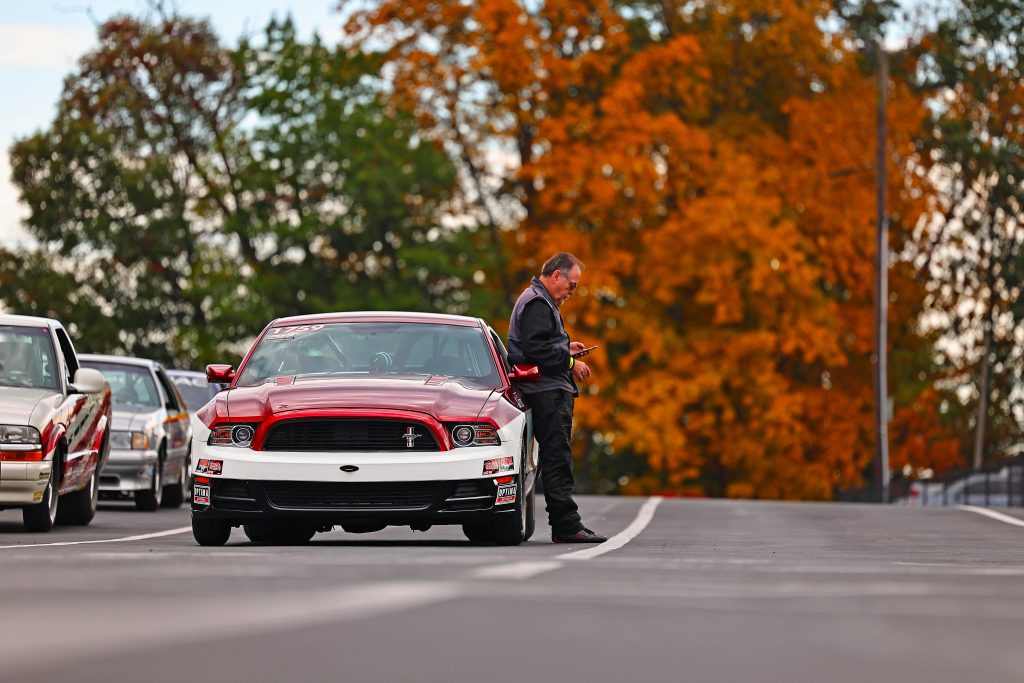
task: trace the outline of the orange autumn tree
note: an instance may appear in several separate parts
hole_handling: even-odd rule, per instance
[[[625,488],[746,497],[829,499],[837,490],[862,485],[873,455],[871,377],[873,226],[874,85],[842,38],[821,32],[827,5],[790,0],[753,0],[740,7],[725,3],[478,0],[458,3],[386,0],[357,7],[348,14],[348,33],[360,46],[383,46],[398,100],[416,109],[423,125],[461,162],[468,189],[465,208],[489,228],[506,268],[497,285],[511,298],[548,253],[570,249],[588,264],[584,286],[564,311],[573,336],[603,347],[589,358],[597,378],[578,405],[577,451],[585,474],[592,460],[609,453],[641,455],[649,469]],[[919,211],[899,166],[912,153],[911,134],[921,116],[921,104],[904,89],[896,89],[892,112],[894,240],[907,239]],[[894,313],[916,318],[923,293],[899,268],[893,272]],[[898,327],[893,343],[921,351],[907,355],[918,365],[928,345],[907,325]],[[914,376],[918,368],[907,366],[893,377]]]

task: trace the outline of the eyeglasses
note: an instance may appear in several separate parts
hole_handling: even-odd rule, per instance
[[[571,281],[564,271],[554,271],[557,273],[568,282],[569,292],[572,292],[577,289],[578,285],[578,281]]]

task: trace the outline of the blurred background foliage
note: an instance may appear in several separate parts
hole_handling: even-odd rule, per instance
[[[868,482],[872,455],[874,169],[877,45],[895,24],[908,39],[889,51],[890,372],[892,464],[896,478],[914,478],[1017,456],[1024,417],[1020,379],[1024,84],[1020,58],[1024,0],[958,0],[909,16],[893,0],[624,1],[362,0],[341,3],[342,45],[300,40],[287,20],[228,47],[200,20],[161,12],[115,18],[99,26],[97,45],[67,78],[54,122],[10,149],[14,179],[30,212],[31,249],[0,250],[0,299],[13,312],[56,316],[69,324],[84,350],[143,355],[184,367],[238,358],[253,335],[273,317],[326,310],[390,309],[477,314],[504,331],[511,302],[550,252],[572,250],[588,264],[583,285],[563,311],[573,336],[602,346],[590,359],[597,375],[577,404],[576,452],[585,490],[829,500]]]

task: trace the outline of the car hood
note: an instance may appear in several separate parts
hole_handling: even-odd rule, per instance
[[[263,419],[275,414],[309,410],[340,409],[377,409],[408,410],[430,414],[438,419],[475,417],[479,414],[488,398],[496,389],[473,383],[469,380],[457,380],[441,376],[427,377],[420,375],[398,375],[378,378],[325,378],[315,377],[280,378],[255,387],[236,388],[225,392],[229,419]]]
[[[159,411],[159,409],[152,409],[134,410],[115,407],[112,414],[112,430],[119,431],[144,431]]]
[[[62,396],[57,392],[48,389],[13,387],[0,387],[0,424],[30,425],[40,428],[39,424],[33,424],[32,419],[33,412],[39,402],[48,402],[59,401]]]

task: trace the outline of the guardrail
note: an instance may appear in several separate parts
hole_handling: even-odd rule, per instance
[[[948,473],[942,476],[929,479],[892,481],[889,500],[895,504],[918,506],[970,505],[998,507],[1024,507],[1024,462],[1003,462],[977,469],[961,470]]]

